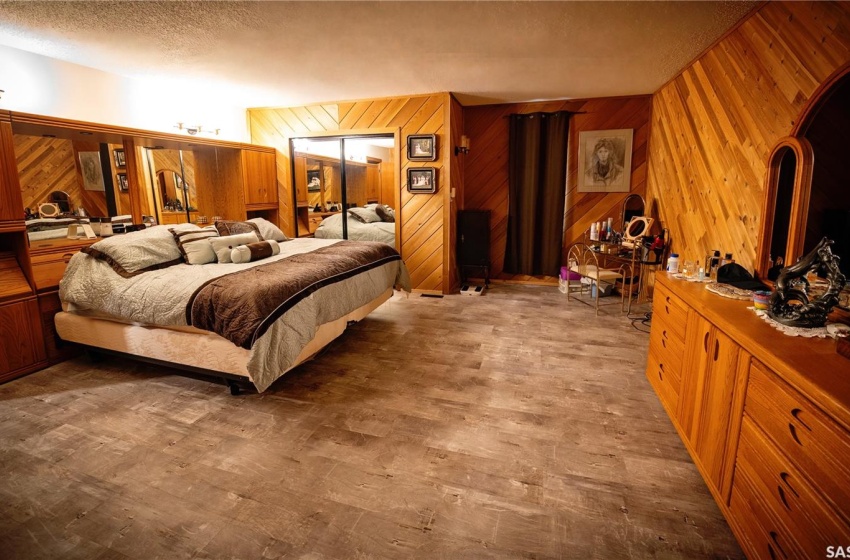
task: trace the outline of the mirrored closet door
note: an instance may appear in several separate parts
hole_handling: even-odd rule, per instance
[[[296,138],[291,141],[293,160],[293,181],[296,203],[297,235],[324,238],[378,241],[396,246],[395,193],[397,182],[395,169],[396,149],[394,135],[370,135],[323,138]]]

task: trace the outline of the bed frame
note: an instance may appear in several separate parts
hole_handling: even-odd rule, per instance
[[[189,327],[157,327],[121,322],[117,320],[84,316],[63,310],[55,316],[56,332],[63,340],[80,344],[93,351],[123,356],[155,364],[222,379],[233,395],[239,394],[242,388],[254,386],[247,366],[251,352],[212,332]],[[302,350],[293,364],[278,377],[312,358],[323,348],[344,332],[349,323],[359,321],[390,298],[393,290],[389,288],[375,299],[339,319],[320,325],[313,339]]]

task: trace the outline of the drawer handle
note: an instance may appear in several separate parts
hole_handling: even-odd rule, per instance
[[[801,446],[803,445],[797,434],[795,426],[789,422],[788,427],[789,425],[789,430],[793,439]]]
[[[666,340],[662,340],[662,345],[666,350]]]
[[[809,431],[811,432],[812,431],[810,427],[800,418],[800,414],[802,413],[802,410],[798,408],[794,408],[791,412],[792,416],[804,427]]]
[[[671,302],[669,301],[671,301],[669,296],[666,296],[665,299],[668,304]]]
[[[716,339],[715,342],[715,346],[713,362],[717,362],[719,355],[719,343]]]
[[[710,333],[708,332],[706,332],[704,336],[704,350],[707,355],[708,351],[708,346],[707,348],[708,338]]]
[[[784,552],[778,541],[778,534],[774,531],[770,531],[770,536],[772,540],[782,557],[787,559],[788,557]],[[768,548],[772,558],[777,558],[773,551],[772,546],[768,542]]]
[[[63,262],[67,264],[74,255],[74,253],[67,253],[62,256],[62,258]]]
[[[668,315],[670,314],[669,307],[665,305],[665,310]]]
[[[777,486],[778,493],[781,500],[786,509],[791,510],[790,506],[785,495],[785,493],[782,487],[781,486]]]
[[[788,488],[792,492],[795,497],[799,498],[799,495],[790,483],[788,479],[790,478],[790,474],[786,472],[780,473],[780,477],[782,481]]]
[[[666,329],[662,331],[662,336],[665,338],[669,337],[668,336]]]

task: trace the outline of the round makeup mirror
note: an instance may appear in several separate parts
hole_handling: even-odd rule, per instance
[[[654,219],[643,216],[636,216],[631,219],[625,229],[623,241],[623,245],[634,247],[635,243],[639,241],[641,237],[648,235]]]

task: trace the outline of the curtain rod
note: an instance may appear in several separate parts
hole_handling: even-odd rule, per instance
[[[563,110],[565,111],[546,112],[542,111],[538,111],[527,113],[512,113],[504,116],[501,118],[509,118],[513,116],[521,116],[537,114],[539,113],[548,114],[567,113],[573,115],[582,114],[586,114],[586,111],[569,111]]]

